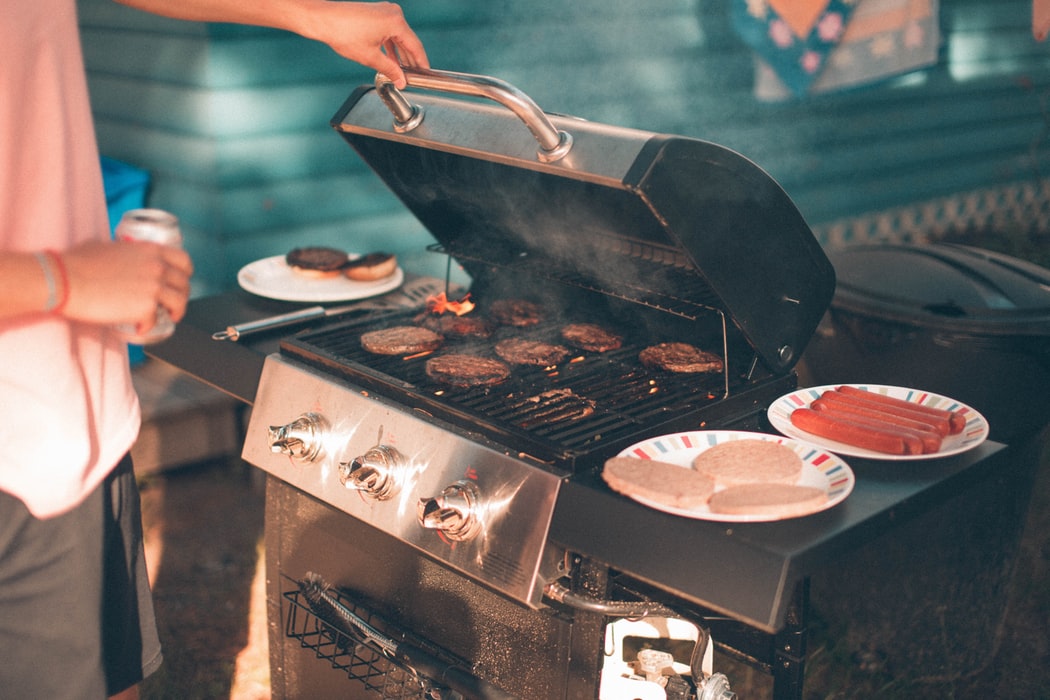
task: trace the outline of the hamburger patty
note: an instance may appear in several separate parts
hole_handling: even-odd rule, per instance
[[[515,338],[498,341],[494,348],[497,355],[504,360],[512,364],[546,366],[556,364],[566,358],[569,354],[568,349],[562,346],[539,341]]]
[[[510,376],[510,368],[505,364],[497,360],[473,355],[461,354],[447,354],[431,358],[426,362],[425,371],[430,379],[443,384],[464,388],[499,384]]]
[[[667,342],[645,348],[639,354],[639,359],[646,367],[680,373],[722,372],[724,366],[721,358],[714,354],[700,349],[688,344],[679,342]]]
[[[717,492],[710,497],[709,508],[712,513],[785,518],[807,515],[821,508],[827,502],[827,495],[825,490],[813,486],[760,483],[737,485]]]
[[[448,338],[486,338],[492,335],[495,326],[483,317],[470,315],[462,316],[451,314],[443,314],[437,315],[428,313],[416,320],[423,326]]]
[[[333,271],[341,269],[347,262],[348,256],[346,252],[335,248],[319,246],[295,248],[286,254],[285,261],[291,267],[317,271]]]
[[[787,446],[773,441],[746,438],[722,442],[707,449],[697,455],[693,462],[694,469],[711,477],[718,485],[726,487],[759,482],[768,483],[795,484],[801,476],[803,467],[802,460],[794,450]]]
[[[488,311],[494,319],[504,325],[519,327],[525,327],[538,324],[542,317],[541,307],[536,303],[521,299],[502,299],[493,301]]]
[[[615,457],[605,461],[602,476],[611,489],[626,496],[645,499],[667,506],[686,509],[696,508],[705,505],[714,491],[715,485],[712,479],[689,468],[658,461],[628,457]]]
[[[361,335],[361,343],[363,348],[370,353],[382,355],[407,355],[436,350],[443,344],[444,340],[442,336],[428,329],[415,326],[395,326],[389,328],[367,332]]]
[[[594,352],[604,352],[620,348],[622,344],[622,337],[596,324],[586,323],[577,323],[564,326],[561,331],[562,338],[572,345],[584,350]]]

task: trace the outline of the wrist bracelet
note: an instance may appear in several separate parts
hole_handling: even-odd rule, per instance
[[[69,288],[68,277],[64,263],[58,253],[51,250],[42,252],[35,252],[34,256],[44,273],[48,294],[44,309],[46,313],[60,314],[69,300]]]

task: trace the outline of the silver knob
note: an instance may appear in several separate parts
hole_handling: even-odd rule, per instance
[[[339,478],[341,483],[348,488],[360,491],[377,500],[386,500],[395,494],[398,489],[397,473],[405,461],[401,454],[394,448],[383,445],[378,445],[369,449],[362,455],[349,462],[340,462],[339,467]]]
[[[307,462],[314,461],[320,454],[322,450],[322,439],[327,427],[327,422],[320,414],[312,413],[307,413],[302,415],[294,421],[284,426],[270,426],[268,430],[268,442],[272,453],[285,454],[297,460]]]
[[[417,506],[418,521],[424,528],[437,530],[443,533],[451,540],[464,541],[474,538],[482,529],[482,523],[477,510],[480,502],[480,493],[472,481],[460,480],[448,486],[436,497],[419,499]]]

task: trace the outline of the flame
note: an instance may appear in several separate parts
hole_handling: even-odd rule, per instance
[[[427,298],[427,311],[436,314],[441,314],[446,312],[450,312],[458,316],[465,315],[474,309],[475,305],[470,299],[470,293],[466,294],[460,301],[449,301],[445,293],[441,292],[440,294],[433,296]]]

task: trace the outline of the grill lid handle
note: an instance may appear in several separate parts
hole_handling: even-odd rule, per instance
[[[562,159],[572,149],[572,136],[567,132],[558,130],[546,115],[529,96],[509,83],[492,77],[439,70],[403,67],[408,86],[463,95],[486,98],[503,105],[513,112],[526,126],[541,146],[536,157],[542,162],[549,163]],[[387,76],[379,72],[374,80],[377,93],[394,117],[394,129],[400,133],[411,131],[421,124],[425,114],[421,107],[412,104]]]

